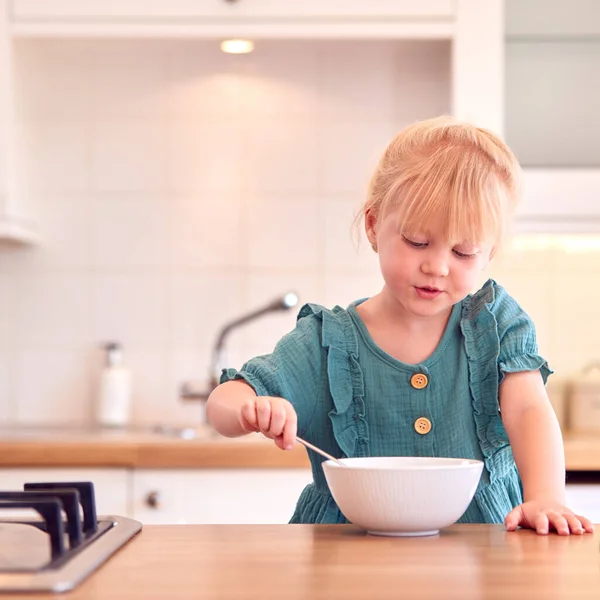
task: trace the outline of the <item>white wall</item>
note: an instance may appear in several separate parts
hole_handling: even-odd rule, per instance
[[[19,97],[19,181],[24,206],[37,216],[47,240],[41,249],[0,251],[0,423],[87,423],[91,417],[101,342],[111,339],[122,341],[135,378],[134,420],[140,423],[199,420],[199,406],[178,401],[176,392],[182,380],[205,377],[210,347],[219,325],[287,290],[297,290],[301,301],[341,305],[378,291],[380,280],[374,255],[364,242],[357,254],[350,235],[354,212],[362,201],[370,172],[389,139],[408,122],[450,111],[449,48],[444,42],[261,42],[250,56],[226,56],[210,41],[72,41],[20,41],[18,47]],[[542,348],[559,367],[571,368],[596,355],[597,324],[586,322],[600,299],[598,254],[570,255],[565,252],[532,250],[508,269],[506,256],[492,271],[538,320]],[[295,313],[272,315],[232,335],[230,357],[235,367],[251,355],[268,352],[276,340],[294,325]]]

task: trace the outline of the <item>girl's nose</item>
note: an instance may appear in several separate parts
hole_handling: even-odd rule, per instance
[[[441,255],[429,254],[427,255],[421,264],[421,269],[424,274],[439,277],[443,277],[447,276],[449,272],[449,268],[447,258]]]

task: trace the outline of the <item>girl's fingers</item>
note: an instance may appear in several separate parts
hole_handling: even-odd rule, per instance
[[[514,509],[506,516],[505,520],[505,524],[507,531],[515,531],[521,523],[522,514],[520,506],[519,506]]]
[[[549,520],[545,513],[540,513],[536,518],[534,524],[534,528],[538,534],[549,534]]]
[[[565,517],[560,513],[554,511],[550,511],[547,516],[549,523],[555,528],[556,532],[560,535],[569,535],[570,531],[569,529],[569,525]]]
[[[286,416],[285,426],[283,430],[283,445],[284,449],[291,449],[294,445],[297,433],[297,415],[292,405],[288,403],[285,408]]]
[[[270,433],[274,438],[282,435],[286,421],[286,411],[284,406],[280,404],[276,405],[271,404],[271,410]]]
[[[593,533],[594,531],[594,524],[587,518],[583,517],[579,515],[575,515],[578,520],[579,520],[585,531],[585,532],[589,533]]]
[[[564,514],[564,518],[565,518],[568,524],[571,534],[583,534],[585,530],[580,520],[580,518],[573,514]]]
[[[257,407],[256,412],[257,412],[258,426],[261,432],[266,435],[270,437],[271,410],[271,404],[269,398],[263,398],[259,397],[256,402]]]
[[[242,426],[246,431],[250,432],[259,431],[258,423],[256,411],[256,400],[252,400],[247,402],[243,405],[241,410],[242,422]]]

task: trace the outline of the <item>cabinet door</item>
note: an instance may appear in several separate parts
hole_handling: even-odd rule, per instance
[[[287,523],[292,516],[297,500],[305,486],[313,480],[309,469],[220,469],[216,470],[136,470],[133,477],[134,501],[133,510],[134,518],[148,524],[185,523],[224,524],[270,524]]]
[[[566,41],[531,38],[506,42],[506,138],[524,166],[561,167],[600,167],[600,121],[597,117],[600,95],[599,77],[600,69],[600,42],[598,38],[587,40],[574,37]]]
[[[523,175],[523,200],[518,209],[517,229],[529,231],[589,233],[598,231],[600,218],[600,208],[597,201],[600,196],[600,169],[547,169],[525,168]]]
[[[128,497],[129,479],[129,472],[125,469],[91,469],[69,468],[52,469],[40,468],[21,468],[17,469],[0,469],[0,490],[23,490],[23,483],[30,482],[93,481],[95,490],[97,515],[109,515],[130,516]],[[20,514],[11,510],[10,515]]]
[[[13,14],[16,21],[37,18],[57,19],[62,17],[95,19],[116,18],[188,18],[243,19],[310,17],[333,17],[352,18],[368,16],[427,17],[452,17],[454,13],[454,0],[305,0],[293,2],[289,0],[119,0],[13,0]]]
[[[509,37],[538,35],[547,36],[592,35],[600,34],[600,2],[592,0],[506,0],[506,33]]]
[[[568,484],[566,488],[567,506],[576,513],[588,518],[595,524],[600,524],[600,484]]]

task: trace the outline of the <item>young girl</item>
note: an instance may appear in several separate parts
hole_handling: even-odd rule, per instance
[[[279,340],[272,354],[251,359],[239,370],[227,369],[206,404],[209,422],[222,435],[234,437],[257,431],[273,439],[280,449],[290,449],[297,434],[337,457],[386,456],[433,456],[481,459],[485,466],[477,492],[459,523],[504,523],[509,531],[524,526],[546,535],[552,528],[560,534],[592,532],[592,522],[568,509],[565,504],[565,469],[561,432],[543,386],[552,370],[538,353],[534,325],[528,316],[500,285],[491,280],[471,294],[481,273],[496,252],[519,195],[520,168],[510,149],[489,131],[445,117],[415,123],[399,133],[386,150],[372,178],[363,213],[367,238],[378,256],[385,287],[376,296],[354,302],[346,309],[307,304],[300,311],[295,329]],[[309,451],[314,482],[306,487],[299,500],[291,523],[346,523],[328,489],[318,455]]]

